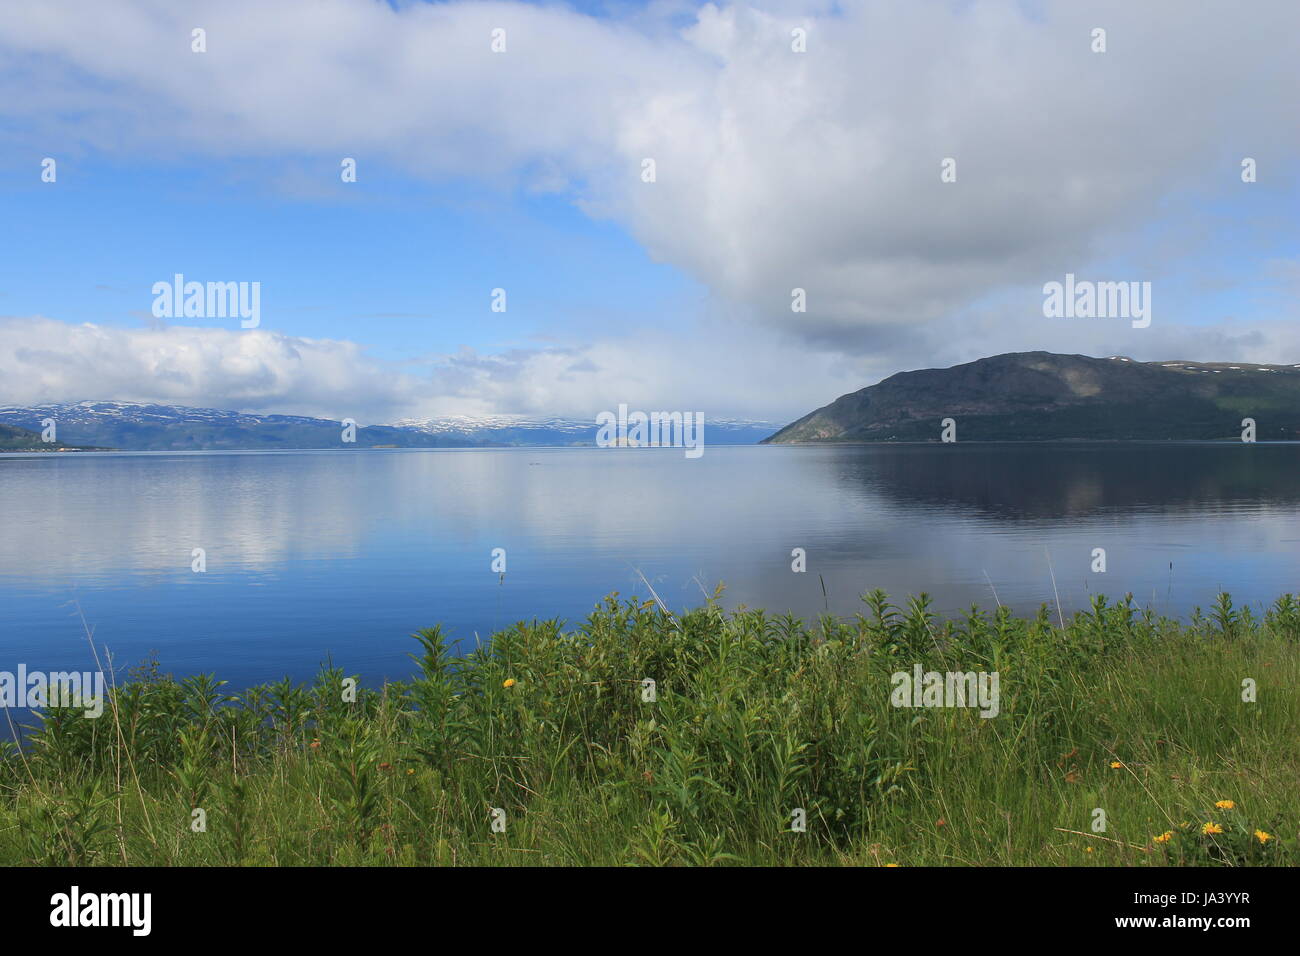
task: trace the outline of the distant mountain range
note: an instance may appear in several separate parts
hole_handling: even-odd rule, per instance
[[[514,416],[456,417],[400,421],[393,424],[357,426],[355,444],[343,444],[341,422],[298,416],[249,414],[224,410],[166,405],[89,401],[77,403],[0,408],[0,423],[37,433],[38,450],[50,448],[38,442],[43,419],[55,419],[59,442],[127,450],[277,449],[403,447],[482,447],[594,445],[598,428],[594,421],[554,418],[537,421]],[[772,433],[776,426],[772,423],[730,419],[705,421],[705,442],[715,444],[754,444]],[[0,450],[21,450],[15,437],[15,448],[0,443]]]
[[[1105,358],[1037,352],[1003,354],[948,368],[903,372],[840,398],[781,429],[765,441],[775,443],[910,441],[939,441],[943,418],[955,419],[957,440],[1184,440],[1241,439],[1243,418],[1255,419],[1257,440],[1300,440],[1300,366],[1181,361],[1140,362],[1119,355]]]
[[[779,430],[770,422],[734,419],[706,420],[705,443],[720,444],[916,441],[939,441],[943,418],[955,419],[957,440],[1240,440],[1243,418],[1255,419],[1257,440],[1300,440],[1300,365],[1176,361],[1139,362],[1123,356],[1105,358],[1037,352],[1003,354],[948,368],[903,372],[840,398]],[[168,405],[89,401],[77,403],[0,408],[0,450],[154,450],[568,446],[594,446],[598,429],[593,419],[452,416],[356,427],[356,444],[344,444],[339,421],[288,415],[266,415]],[[45,419],[56,421],[58,443],[39,441]]]

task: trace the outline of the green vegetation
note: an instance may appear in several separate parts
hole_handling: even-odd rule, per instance
[[[97,450],[106,450],[79,446],[71,446],[59,441],[51,442],[44,442],[39,433],[18,427],[0,423],[0,451],[10,452],[25,451]]]
[[[566,633],[557,621],[520,623],[464,658],[450,655],[437,628],[420,632],[417,677],[351,696],[343,670],[327,666],[311,687],[286,680],[232,696],[210,675],[172,681],[147,665],[117,690],[98,721],[64,709],[48,711],[22,752],[11,748],[0,763],[0,863],[173,865],[428,864],[1231,865],[1296,863],[1300,814],[1300,603],[1288,594],[1261,616],[1220,597],[1216,608],[1183,624],[1102,599],[1061,626],[1045,606],[1035,618],[1017,618],[1005,609],[939,621],[923,595],[899,609],[876,591],[854,620],[824,619],[811,625],[750,610],[725,613],[715,600],[685,615],[671,615],[652,602],[606,600],[579,629]],[[998,672],[1001,713],[987,720],[970,707],[896,708],[890,704],[892,673],[933,670]],[[790,832],[794,808],[806,810],[807,832]],[[492,808],[504,810],[505,832],[492,832]],[[1257,701],[1242,700],[1247,677],[1257,684]],[[1105,812],[1105,832],[1092,832],[1097,807]]]

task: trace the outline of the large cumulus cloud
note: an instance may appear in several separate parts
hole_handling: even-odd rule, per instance
[[[1260,190],[1295,189],[1283,172],[1300,157],[1300,128],[1293,120],[1300,47],[1300,6],[1289,0],[1233,2],[968,2],[663,4],[601,20],[562,6],[491,2],[389,5],[368,0],[201,0],[191,3],[10,0],[0,27],[0,110],[28,140],[144,157],[183,150],[202,156],[364,155],[433,180],[460,177],[562,192],[592,215],[620,222],[654,256],[704,281],[728,316],[746,321],[753,332],[733,331],[758,364],[784,349],[792,376],[822,375],[822,387],[854,386],[898,368],[956,361],[1010,347],[1106,351],[1155,358],[1213,347],[1213,357],[1269,358],[1294,344],[1290,331],[1262,314],[1210,329],[1178,325],[1185,316],[1159,312],[1149,336],[1098,326],[1044,325],[1034,289],[1068,271],[1083,273],[1123,251],[1144,272],[1103,277],[1179,281],[1179,261],[1152,248],[1178,232],[1209,243],[1203,210],[1241,196],[1237,165],[1246,154],[1260,160]],[[276,349],[300,348],[273,339],[229,338],[232,355],[213,362],[248,396],[284,380]],[[411,404],[404,378],[387,381],[343,342],[310,348],[313,362],[353,363],[355,384],[396,407]],[[510,401],[529,406],[542,398],[523,370],[553,361],[544,353],[496,360],[514,373]],[[207,29],[208,54],[191,54],[188,36],[196,25]],[[958,181],[940,183],[939,163],[956,158]],[[794,287],[807,289],[808,312],[789,310]],[[490,32],[504,27],[508,52],[492,54]],[[566,403],[581,404],[584,376],[575,373]],[[1107,30],[1107,53],[1091,52],[1091,31]],[[807,52],[790,49],[795,28],[807,30]],[[640,179],[645,158],[656,160],[656,182]],[[185,367],[191,383],[214,372]],[[1180,240],[1189,258],[1206,250]],[[494,381],[480,361],[478,383]]]

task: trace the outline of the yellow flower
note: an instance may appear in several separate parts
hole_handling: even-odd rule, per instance
[[[1215,803],[1215,807],[1219,809],[1231,810],[1235,808],[1235,802],[1231,800],[1220,800]]]
[[[1089,847],[1085,847],[1085,852],[1090,853],[1094,852],[1094,850],[1092,846],[1087,846]]]
[[[885,868],[896,868],[900,866],[898,863],[890,863],[885,864]]]
[[[504,681],[502,686],[507,689],[514,686],[516,683],[516,679],[511,678]]]
[[[1169,842],[1173,836],[1173,831],[1165,831],[1164,833],[1153,838],[1153,842],[1162,844]]]
[[[1113,769],[1119,769],[1123,767],[1122,762],[1118,761],[1112,761],[1109,766]]]
[[[1206,835],[1223,834],[1223,827],[1213,822],[1206,822],[1202,828],[1202,833]]]
[[[413,775],[416,771],[412,768],[408,768],[407,771],[407,775]]]
[[[1266,844],[1268,840],[1274,839],[1271,835],[1264,831],[1260,830],[1256,830],[1254,834],[1261,844]]]

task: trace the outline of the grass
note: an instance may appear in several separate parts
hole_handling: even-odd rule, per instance
[[[939,621],[923,595],[900,609],[874,591],[857,617],[805,623],[752,610],[724,612],[715,601],[683,615],[670,615],[653,601],[607,599],[578,629],[566,633],[557,621],[519,623],[466,657],[453,657],[437,627],[419,633],[415,678],[353,693],[342,669],[326,667],[311,686],[284,680],[233,696],[210,674],[174,681],[147,665],[118,688],[98,721],[66,710],[46,710],[21,750],[11,746],[0,763],[0,864],[148,865],[1216,865],[1297,864],[1300,814],[1300,603],[1287,594],[1262,616],[1234,607],[1227,595],[1185,624],[1102,598],[1060,627],[1045,607],[1033,618],[1017,618],[1004,608]],[[971,708],[896,708],[890,704],[891,674],[919,664],[934,671],[997,671],[1001,713],[986,720]],[[791,831],[795,808],[804,810],[806,831]],[[1255,682],[1255,701],[1242,700],[1247,677]]]

